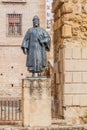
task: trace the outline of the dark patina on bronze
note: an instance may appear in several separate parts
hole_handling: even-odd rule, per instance
[[[35,73],[38,73],[38,76],[41,76],[41,71],[42,73],[45,69],[45,66],[46,68],[48,64],[47,63],[46,51],[50,51],[50,43],[51,39],[49,35],[44,29],[40,27],[39,17],[38,16],[34,16],[33,19],[33,27],[28,29],[28,31],[27,31],[22,44],[22,49],[24,53],[25,54],[27,55],[27,59],[26,66],[28,67],[28,71],[32,73],[32,75],[33,77]]]

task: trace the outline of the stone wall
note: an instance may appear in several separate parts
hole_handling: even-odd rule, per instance
[[[87,76],[86,77],[87,73],[87,1],[85,0],[54,0],[53,4],[54,20],[54,54],[55,74],[54,74],[56,78],[55,84],[56,90],[55,94],[56,96],[57,103],[56,107],[58,107],[58,109],[57,113],[59,113],[57,117],[57,118],[64,117],[66,120],[68,124],[81,124],[87,123]]]
[[[34,15],[38,15],[40,18],[40,23],[41,27],[46,28],[46,5],[45,0],[26,0],[26,2],[25,3],[21,2],[17,3],[17,0],[13,2],[12,1],[8,2],[0,0],[0,26],[1,24],[0,29],[0,97],[21,97],[21,90],[22,92],[21,83],[23,78],[30,75],[28,71],[27,73],[26,62],[26,57],[23,53],[21,49],[21,46],[23,38],[25,34],[28,29],[28,28],[32,27],[32,19]],[[8,27],[7,14],[14,14],[12,13],[22,14],[22,35],[20,36],[8,36],[7,31],[8,31]],[[48,58],[53,58],[49,55],[52,53],[48,54]]]

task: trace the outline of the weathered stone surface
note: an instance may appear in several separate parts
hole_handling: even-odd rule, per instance
[[[71,38],[72,36],[72,27],[69,25],[64,25],[62,28],[62,37],[65,38]]]
[[[73,77],[71,78],[73,78],[72,82],[77,83],[82,83],[82,72],[73,72]]]
[[[74,106],[68,107],[67,105],[65,112],[64,110],[65,118],[66,120],[68,125],[73,124],[86,124],[87,122],[87,116],[86,118],[87,112],[87,107],[83,108],[78,107]],[[80,129],[82,128],[77,128]]]
[[[73,79],[73,75],[72,72],[65,72],[65,83],[71,83]]]
[[[23,97],[23,125],[25,126],[29,126],[33,127],[38,126],[50,126],[51,124],[51,83],[50,79],[44,78],[28,78],[23,80],[23,91],[22,89]]]
[[[52,122],[53,125],[49,126],[51,127],[23,127],[19,126],[21,127],[15,126],[17,127],[12,126],[8,126],[8,128],[14,130],[87,130],[87,125],[77,125],[79,124],[75,125],[71,126],[73,125],[66,125],[66,121],[64,120],[58,119],[54,119]],[[1,130],[3,129],[4,130],[7,126],[1,126],[0,129]],[[62,123],[63,125],[64,126],[61,125]],[[58,126],[58,124],[59,124],[59,125]]]
[[[54,113],[58,114],[57,118],[60,118],[59,113],[61,113],[64,118],[66,119],[67,124],[83,124],[87,123],[87,116],[85,116],[87,112],[87,100],[86,102],[87,96],[87,1],[85,0],[76,0],[62,1],[62,2],[55,0],[54,0],[54,4],[56,4],[56,1],[57,1],[57,6],[53,6],[54,10],[54,25],[56,21],[61,21],[60,24],[57,24],[56,29],[56,31],[54,31],[54,58],[55,64],[57,61],[59,65],[58,65],[61,71],[55,71],[56,78],[58,79],[57,74],[59,77],[59,82],[55,81],[56,91],[56,98],[55,103],[58,104],[58,108],[56,109],[60,109]],[[60,58],[60,51],[61,49],[63,53],[62,54]],[[63,110],[62,114],[60,108],[60,106],[62,106],[61,109]],[[81,128],[79,129],[83,129],[85,128]],[[57,14],[59,13],[60,15]],[[61,64],[62,61],[62,66]],[[77,128],[72,128],[75,129]],[[58,19],[57,17],[58,15]],[[64,110],[63,108],[64,106]]]
[[[65,89],[64,93],[67,94],[78,94],[76,95],[80,94],[84,94],[82,95],[87,94],[87,85],[86,84],[82,84],[78,83],[79,84],[72,83],[74,84],[65,84],[64,88],[65,86]]]
[[[63,4],[61,8],[62,8],[61,11],[62,14],[71,13],[73,12],[73,9],[71,4],[66,3],[64,4]]]
[[[4,130],[12,130],[12,128],[11,128],[7,127],[9,128],[4,128]]]

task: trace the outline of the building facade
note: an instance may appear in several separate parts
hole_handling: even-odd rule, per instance
[[[0,24],[0,98],[5,97],[21,97],[22,85],[22,79],[30,75],[26,67],[26,57],[23,53],[21,49],[21,46],[23,38],[25,34],[28,29],[29,28],[33,26],[32,23],[32,19],[34,15],[38,15],[40,19],[41,27],[45,28],[46,30],[46,1],[44,0],[22,0],[0,0],[0,19],[1,17]]]
[[[55,78],[55,98],[56,106],[55,104],[56,112],[56,118],[60,118],[65,119],[68,124],[82,124],[87,123],[87,0],[54,0],[53,4],[54,20],[54,62],[55,74],[54,72]]]

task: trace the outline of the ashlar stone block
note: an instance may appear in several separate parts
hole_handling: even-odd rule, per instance
[[[50,126],[51,124],[51,82],[49,78],[25,78],[27,79],[23,79],[23,85],[22,89],[23,97],[22,95],[23,99],[23,126],[37,127],[42,126],[40,127],[45,126]]]
[[[71,38],[72,36],[72,29],[71,25],[69,25],[65,24],[62,28],[62,37],[65,38]]]

